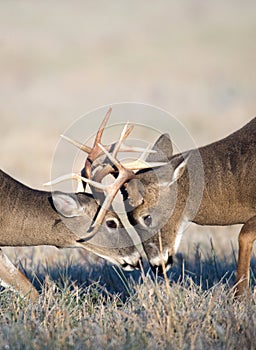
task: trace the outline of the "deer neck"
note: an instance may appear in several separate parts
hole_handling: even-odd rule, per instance
[[[1,171],[0,176],[0,228],[1,235],[0,238],[0,246],[24,246],[47,245],[51,245],[59,247],[63,247],[74,246],[76,237],[63,223],[51,202],[51,193],[32,189],[20,183]]]

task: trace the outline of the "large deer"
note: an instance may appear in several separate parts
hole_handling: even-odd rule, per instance
[[[168,135],[162,135],[155,144],[154,148],[159,153],[148,155],[148,161],[161,161],[167,158],[169,163],[156,169],[143,170],[137,173],[132,186],[127,185],[128,199],[139,198],[134,206],[132,202],[128,212],[129,220],[136,229],[143,243],[144,250],[151,265],[160,269],[164,266],[168,269],[173,261],[173,256],[177,252],[183,232],[189,222],[193,222],[200,225],[223,225],[244,224],[239,235],[239,252],[236,282],[236,294],[240,295],[249,288],[249,279],[250,261],[253,244],[256,238],[256,117],[244,127],[225,138],[221,140],[197,149],[193,149],[183,154],[172,155],[172,143]],[[137,180],[137,186],[133,185]]]
[[[90,179],[89,163],[93,164],[94,160],[88,156],[82,173],[87,175],[84,181],[106,191],[107,195],[95,221],[99,225],[103,222],[106,211],[110,206],[116,194],[120,189],[124,197],[128,218],[138,233],[143,246],[141,254],[145,254],[153,268],[168,269],[173,261],[173,257],[177,251],[183,232],[190,221],[200,225],[223,225],[244,224],[239,235],[239,254],[236,281],[236,294],[240,295],[249,288],[249,277],[250,261],[253,243],[256,237],[256,117],[240,130],[219,141],[197,149],[193,149],[181,154],[173,155],[172,142],[167,134],[162,135],[157,141],[153,148],[156,152],[147,156],[147,161],[153,163],[145,164],[143,169],[136,173],[125,164],[121,164],[116,158],[116,152],[105,148],[98,141],[97,152],[104,152],[110,161],[101,163],[102,169],[96,175],[94,179],[98,181],[98,184]],[[110,188],[101,184],[102,179],[111,172],[116,178]],[[76,146],[87,152],[83,145],[73,142]],[[140,256],[134,263],[134,267],[139,265]],[[78,177],[72,173],[71,177]],[[66,178],[62,177],[60,181]]]

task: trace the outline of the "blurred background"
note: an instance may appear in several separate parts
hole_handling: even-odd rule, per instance
[[[149,103],[164,109],[176,116],[185,126],[199,146],[223,137],[245,124],[256,114],[256,68],[256,2],[248,0],[246,4],[240,0],[207,2],[202,0],[188,1],[114,1],[31,1],[0,1],[0,129],[1,145],[0,150],[1,168],[16,178],[33,187],[42,188],[42,184],[49,179],[52,157],[60,134],[77,118],[91,110],[103,105],[126,101]],[[222,253],[232,252],[229,237],[234,237],[234,245],[239,228],[201,228],[192,225],[185,234],[181,250],[186,251],[191,248],[191,243],[212,235],[215,244],[221,243],[219,248]]]

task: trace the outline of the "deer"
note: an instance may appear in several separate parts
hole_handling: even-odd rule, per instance
[[[107,206],[91,193],[84,192],[76,193],[66,193],[59,191],[43,191],[31,188],[14,179],[0,169],[0,247],[11,246],[33,246],[48,245],[60,248],[81,248],[98,255],[128,271],[140,267],[142,254],[128,232],[119,216],[114,212],[111,206],[113,198],[109,201]],[[83,149],[88,153],[84,176],[78,176],[74,179],[90,182],[91,187],[97,182],[92,173],[92,166],[103,155],[112,148],[115,157],[119,151],[142,151],[138,148],[122,144],[132,130],[127,127],[122,131],[119,141],[105,147],[99,146],[104,128],[111,111],[108,112],[97,133],[93,148],[83,145]],[[0,248],[0,276],[1,284],[5,287],[10,287],[22,296],[28,297],[35,302],[39,297],[39,293],[32,284],[8,258]],[[134,169],[142,169],[144,165],[138,165],[138,162],[127,164],[125,168],[120,162],[119,167],[124,169],[122,174],[117,179],[118,183],[125,181],[128,173],[128,179],[133,173]],[[100,178],[105,177],[111,167],[108,163],[106,167],[95,173]],[[107,186],[112,191],[111,196],[115,196],[119,189],[116,183],[113,187]],[[151,150],[142,150],[151,153]]]
[[[249,290],[249,282],[250,262],[253,244],[256,238],[256,187],[255,183],[256,175],[256,117],[252,121],[239,130],[224,138],[208,145],[186,151],[182,153],[174,154],[172,142],[168,134],[162,134],[152,147],[152,153],[147,156],[144,167],[129,169],[130,165],[117,161],[115,149],[111,154],[111,148],[106,149],[101,142],[97,142],[97,154],[105,154],[108,160],[102,161],[100,170],[96,169],[95,182],[91,178],[89,164],[93,165],[94,161],[88,156],[80,175],[72,174],[60,177],[56,182],[72,178],[84,181],[107,193],[102,207],[96,217],[96,227],[102,223],[107,209],[109,209],[118,191],[122,193],[128,221],[134,228],[138,234],[140,243],[135,245],[136,249],[141,243],[140,255],[130,268],[136,267],[143,258],[147,259],[153,270],[165,272],[172,266],[174,257],[177,252],[184,232],[190,222],[200,225],[217,225],[222,226],[238,224],[244,224],[239,234],[239,248],[237,270],[235,285],[235,295],[240,296]],[[107,174],[112,174],[115,178],[111,188],[101,183]],[[68,139],[72,143],[86,153],[90,152],[81,143]],[[84,179],[83,174],[88,174]]]
[[[14,247],[19,246],[32,246],[47,245],[54,246],[58,248],[82,248],[92,252],[108,260],[112,263],[129,270],[130,263],[134,267],[140,255],[134,248],[132,240],[126,231],[117,215],[112,211],[107,211],[104,221],[97,231],[97,239],[93,242],[88,241],[84,238],[92,220],[98,211],[99,205],[93,197],[85,193],[71,193],[39,191],[28,187],[14,179],[0,169],[0,247],[10,246]],[[29,296],[32,300],[36,300],[39,296],[38,292],[28,279],[15,267],[1,249],[0,251],[0,278],[4,287],[9,286],[20,293],[23,296]]]
[[[220,140],[204,146],[173,155],[173,146],[168,134],[161,135],[152,148],[158,152],[148,156],[147,161],[162,161],[167,159],[168,163],[155,169],[147,169],[139,171],[134,178],[126,186],[126,197],[128,198],[127,213],[130,222],[135,228],[138,233],[143,244],[144,251],[153,269],[168,270],[173,263],[173,257],[177,252],[183,234],[190,221],[199,225],[217,225],[222,226],[238,224],[243,224],[238,238],[239,248],[237,270],[235,285],[235,295],[240,296],[249,291],[249,284],[250,262],[253,244],[256,239],[256,117],[239,130]]]

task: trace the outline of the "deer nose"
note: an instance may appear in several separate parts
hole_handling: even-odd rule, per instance
[[[133,255],[125,257],[124,256],[122,263],[120,264],[122,268],[126,271],[133,271],[135,269],[139,270],[142,266],[142,257],[136,254],[137,255]]]
[[[156,257],[149,259],[150,265],[154,273],[162,274],[163,272],[163,265],[165,269],[165,271],[168,271],[171,267],[173,264],[173,256],[168,254],[168,251],[165,252],[167,253],[163,255],[159,255]]]

